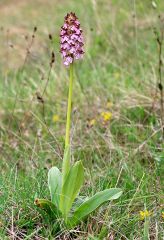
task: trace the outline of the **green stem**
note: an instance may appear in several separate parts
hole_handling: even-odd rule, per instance
[[[73,62],[70,66],[69,86],[68,102],[67,111],[66,131],[65,142],[65,148],[63,160],[62,169],[62,185],[64,185],[65,181],[70,169],[70,157],[71,159],[70,152],[70,137],[71,119],[72,101],[73,83]]]
[[[72,100],[73,84],[73,62],[70,66],[70,70],[69,83],[69,91],[68,100],[67,115],[66,129],[65,144],[65,149],[70,143],[70,134],[71,120],[71,116],[72,104]]]

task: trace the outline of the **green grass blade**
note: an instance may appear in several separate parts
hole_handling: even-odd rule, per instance
[[[150,239],[149,236],[149,218],[146,217],[145,219],[144,226],[144,233],[143,240],[149,240]]]

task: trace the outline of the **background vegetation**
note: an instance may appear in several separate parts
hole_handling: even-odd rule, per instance
[[[157,89],[158,75],[158,46],[154,32],[154,27],[160,32],[160,26],[164,27],[164,1],[92,0],[71,1],[61,0],[34,0],[0,0],[0,142],[0,235],[0,239],[143,239],[148,239],[147,229],[150,239],[164,239],[163,231],[164,191],[164,144],[162,138],[162,133],[160,113],[160,96]],[[76,78],[74,90],[72,138],[72,147],[75,160],[82,160],[87,173],[83,192],[91,195],[98,191],[110,187],[120,187],[125,191],[120,199],[104,206],[84,223],[77,228],[69,232],[63,228],[59,233],[55,229],[55,223],[49,224],[49,219],[37,211],[33,203],[35,197],[48,197],[47,182],[47,172],[51,166],[56,165],[61,168],[61,160],[63,155],[67,100],[68,82],[67,70],[63,65],[59,51],[59,34],[65,14],[71,11],[76,12],[84,31],[85,43],[85,55],[83,60],[76,63]],[[148,209],[150,215],[147,226],[140,218],[139,212]],[[102,113],[111,113],[112,117],[104,122]],[[51,66],[51,51],[55,51],[55,63]]]

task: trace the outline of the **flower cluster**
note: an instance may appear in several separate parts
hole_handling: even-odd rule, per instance
[[[147,210],[143,210],[145,211],[141,211],[139,212],[140,218],[140,220],[143,220],[151,215],[151,213]]]
[[[54,123],[61,121],[60,120],[59,115],[55,114],[54,114],[52,119]]]
[[[104,123],[106,123],[111,119],[112,115],[112,113],[110,112],[102,112],[101,115],[102,118]]]
[[[60,44],[61,42],[61,47],[60,51],[64,60],[64,64],[67,66],[68,66],[76,59],[81,59],[84,53],[83,46],[84,45],[83,42],[82,29],[80,28],[80,24],[75,14],[75,13],[70,12],[72,13],[67,14],[65,18],[64,24],[61,28],[60,37],[61,39]]]

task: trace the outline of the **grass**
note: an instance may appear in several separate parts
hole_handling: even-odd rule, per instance
[[[152,8],[151,1],[126,1],[116,0],[90,1],[86,0],[78,1],[44,1],[40,0],[18,1],[1,1],[0,20],[1,29],[0,34],[0,102],[0,126],[1,130],[0,147],[1,156],[0,167],[1,171],[0,182],[0,239],[148,239],[147,227],[150,239],[163,239],[164,219],[160,216],[164,208],[163,201],[164,145],[162,138],[160,114],[159,95],[155,101],[154,110],[152,107],[154,100],[156,84],[158,77],[158,53],[157,46],[153,32],[153,28],[159,26],[158,15],[164,11],[164,5],[163,1],[157,1],[157,9]],[[51,166],[56,165],[61,169],[61,160],[63,155],[64,145],[68,81],[67,71],[63,66],[59,51],[59,31],[63,21],[63,17],[70,11],[75,11],[79,17],[85,36],[85,56],[83,61],[79,61],[76,65],[76,79],[74,91],[72,141],[74,160],[82,160],[86,171],[85,185],[82,190],[83,194],[91,195],[100,190],[116,186],[122,188],[124,192],[120,199],[102,207],[85,222],[70,232],[63,228],[59,232],[56,223],[50,221],[42,212],[38,212],[33,203],[35,197],[49,197],[47,186],[47,172]],[[108,124],[104,125],[101,120],[100,115],[104,111],[112,111],[112,118]],[[139,219],[139,211],[147,209],[152,213],[148,223]],[[56,61],[50,72],[49,64],[52,50],[55,51]],[[38,28],[31,46],[31,38],[34,26]],[[96,119],[96,123],[93,127],[89,126],[90,119]],[[53,122],[53,114],[59,115],[59,121]],[[48,38],[49,32],[53,37],[53,43]],[[107,101],[114,103],[111,107],[107,107]],[[46,91],[41,99],[42,94],[47,84]],[[27,57],[27,48],[30,52]]]

